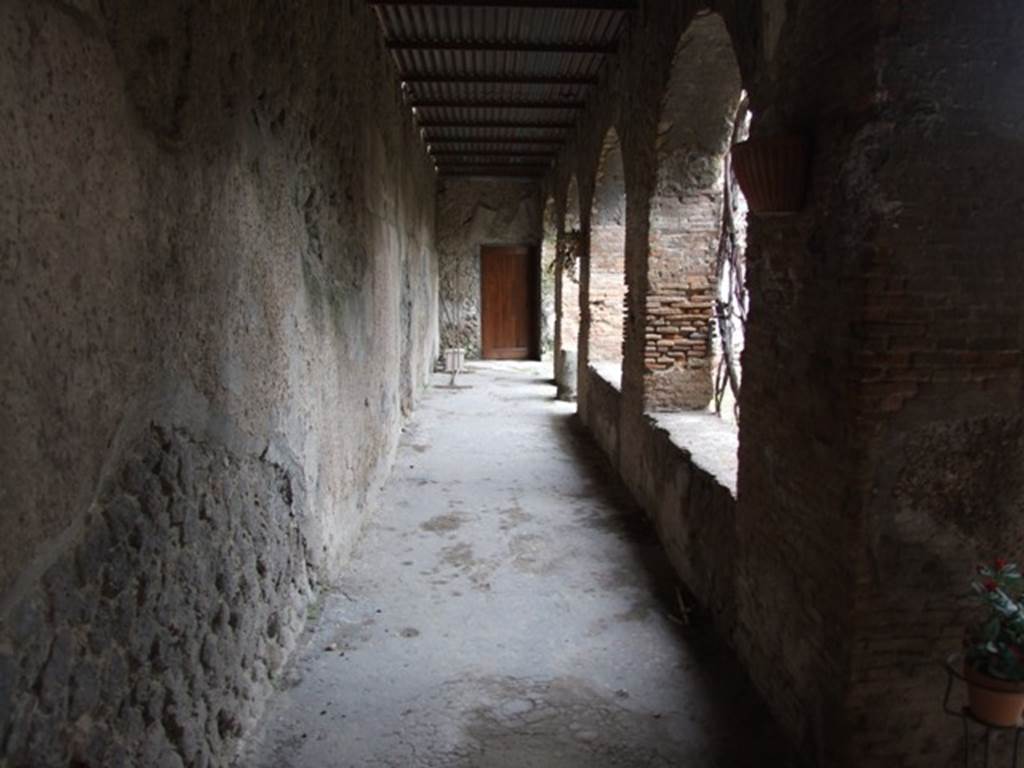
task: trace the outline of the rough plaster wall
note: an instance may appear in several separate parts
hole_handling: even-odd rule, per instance
[[[94,765],[220,763],[253,719],[290,648],[313,588],[336,573],[391,462],[400,421],[430,367],[437,345],[433,175],[394,87],[394,70],[362,3],[311,2],[296,10],[257,0],[198,5],[180,3],[10,1],[0,14],[0,270],[0,411],[4,415],[0,470],[5,535],[0,543],[0,737],[12,765],[64,765],[72,757]]]
[[[528,182],[466,179],[444,181],[439,186],[437,204],[437,245],[440,261],[441,347],[460,346],[466,348],[468,357],[477,358],[480,354],[480,250],[482,245],[540,244],[542,240],[542,219],[541,200],[538,185]]]

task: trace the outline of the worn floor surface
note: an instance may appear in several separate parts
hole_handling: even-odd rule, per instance
[[[407,428],[384,504],[367,531],[338,590],[327,596],[263,723],[238,765],[257,768],[424,768],[438,766],[465,768],[611,768],[785,765],[773,728],[731,658],[705,629],[678,625],[675,588],[651,531],[610,478],[610,472],[572,425],[574,406],[556,402],[544,368],[534,364],[477,365],[459,381],[463,389],[433,388]]]

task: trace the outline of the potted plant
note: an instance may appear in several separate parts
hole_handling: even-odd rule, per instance
[[[972,714],[977,718],[993,725],[1008,727],[1019,727],[1024,709],[1024,580],[1016,564],[997,558],[993,564],[978,566],[978,579],[971,583],[973,593],[986,609],[984,616],[967,630],[965,639],[964,674],[968,688],[968,701]]]

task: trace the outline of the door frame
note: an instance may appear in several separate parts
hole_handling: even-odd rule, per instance
[[[484,250],[492,248],[523,248],[527,250],[530,269],[528,280],[531,322],[529,351],[525,359],[533,361],[541,361],[542,289],[541,244],[534,242],[500,242],[480,243],[477,250],[479,311],[478,344],[480,352],[480,359],[485,360],[483,347],[484,301],[484,277],[483,260]]]

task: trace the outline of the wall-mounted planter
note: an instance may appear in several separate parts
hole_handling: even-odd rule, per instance
[[[744,194],[751,212],[757,214],[772,214],[795,213],[803,207],[808,166],[808,150],[806,138],[798,135],[779,135],[751,138],[732,147],[732,166],[738,183]]]

